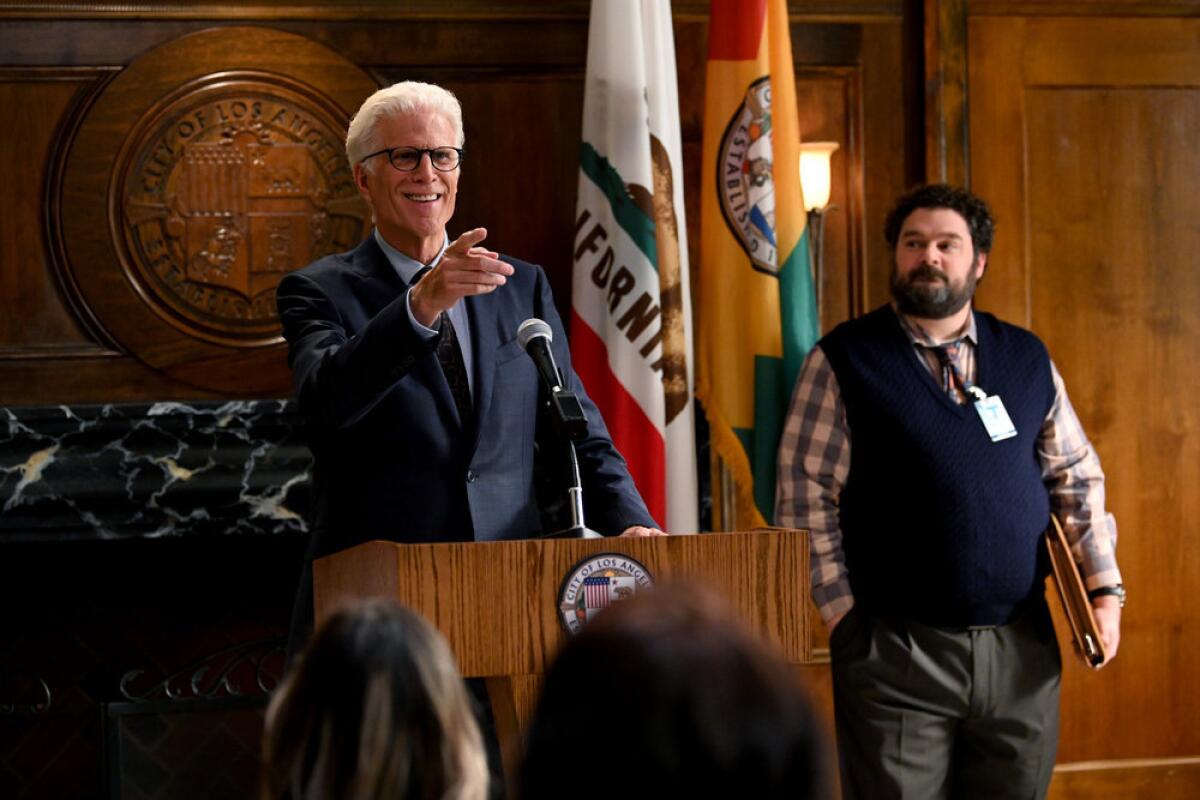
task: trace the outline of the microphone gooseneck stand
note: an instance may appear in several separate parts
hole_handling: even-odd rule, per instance
[[[554,361],[549,345],[552,340],[552,331],[549,325],[540,319],[532,318],[519,325],[517,338],[537,367],[543,383],[550,393],[547,403],[551,408],[556,429],[566,445],[569,458],[571,483],[567,490],[571,516],[571,527],[541,536],[546,539],[603,538],[601,534],[587,527],[584,516],[582,484],[575,442],[587,434],[587,418],[577,396],[563,387],[562,375]]]
[[[566,443],[570,461],[571,471],[571,484],[567,490],[571,514],[571,526],[567,528],[539,537],[547,539],[568,539],[575,538],[590,539],[603,538],[602,534],[586,526],[584,515],[582,487],[577,455],[574,441],[567,439]]]

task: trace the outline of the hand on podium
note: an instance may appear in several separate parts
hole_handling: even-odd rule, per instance
[[[656,528],[651,528],[643,526],[635,525],[624,530],[620,535],[620,537],[638,538],[643,537],[664,536],[668,535],[663,531]]]

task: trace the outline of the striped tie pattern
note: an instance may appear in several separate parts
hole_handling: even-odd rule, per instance
[[[941,367],[942,377],[942,386],[952,400],[960,404],[965,401],[967,394],[967,387],[956,365],[959,354],[959,342],[955,342],[946,344],[929,347],[937,357]]]

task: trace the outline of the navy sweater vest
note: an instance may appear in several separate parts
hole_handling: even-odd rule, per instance
[[[957,406],[919,360],[892,309],[887,306],[839,326],[819,342],[838,379],[851,437],[851,469],[838,504],[847,571],[857,603],[927,624],[953,627],[1007,623],[1041,593],[1040,536],[1049,520],[1049,503],[1035,451],[1035,440],[1055,397],[1049,355],[1034,334],[977,311],[976,384],[989,395],[999,395],[1016,428],[1016,437],[993,443],[972,404]]]

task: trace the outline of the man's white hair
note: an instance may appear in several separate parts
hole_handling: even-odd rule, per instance
[[[348,159],[351,165],[357,164],[364,156],[377,151],[385,145],[377,140],[375,133],[379,122],[389,117],[416,112],[436,113],[444,117],[451,125],[458,147],[462,148],[465,138],[463,130],[461,105],[453,93],[437,85],[413,81],[403,81],[377,91],[367,98],[351,120],[346,139],[346,148]]]

